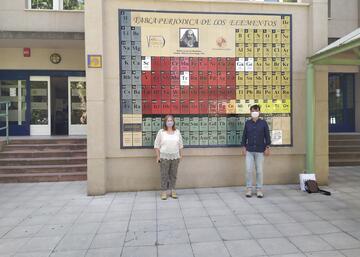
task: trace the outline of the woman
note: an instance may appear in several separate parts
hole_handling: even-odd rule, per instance
[[[167,115],[164,120],[163,128],[159,130],[154,143],[154,148],[156,152],[157,162],[160,163],[161,183],[161,199],[166,200],[168,196],[167,191],[169,188],[171,191],[171,197],[175,199],[177,198],[175,187],[177,175],[177,171],[179,162],[182,157],[182,153],[183,145],[182,137],[180,131],[176,129],[175,124],[174,117],[171,115]]]

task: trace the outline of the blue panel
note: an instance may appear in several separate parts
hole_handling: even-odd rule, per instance
[[[141,56],[141,42],[136,41],[132,41],[131,44],[131,54],[134,56]]]
[[[121,40],[124,41],[131,41],[131,28],[127,26],[128,27],[122,26],[121,25],[121,29],[120,31],[121,35],[119,36],[121,36]]]
[[[132,100],[124,100],[120,101],[122,102],[122,113],[125,114],[133,114],[133,108],[132,110],[133,105],[132,104]]]
[[[124,70],[131,70],[131,56],[121,56],[121,69]]]
[[[136,70],[141,71],[142,67],[141,66],[141,56],[132,56],[131,59],[132,70]]]
[[[141,100],[142,98],[142,89],[141,85],[132,85],[132,98],[137,100]]]
[[[121,74],[121,84],[124,85],[131,85],[131,71],[122,71]]]
[[[131,54],[131,42],[129,41],[121,41],[121,55],[130,56]]]
[[[122,94],[122,99],[127,100],[125,99],[130,100],[132,99],[132,86],[130,85],[123,85],[121,86]]]
[[[132,102],[132,106],[133,114],[141,114],[142,112],[142,101],[140,100],[133,100]]]
[[[120,21],[122,26],[130,26],[131,24],[131,12],[127,11],[121,11],[120,14]]]
[[[131,84],[133,85],[137,85],[141,86],[141,71],[132,71],[132,79]]]
[[[131,27],[131,39],[132,41],[136,41],[140,42],[141,40],[141,27]]]

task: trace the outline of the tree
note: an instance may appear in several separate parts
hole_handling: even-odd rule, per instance
[[[64,0],[63,4],[64,10],[83,10],[84,8],[84,0]]]
[[[31,8],[34,9],[53,9],[53,0],[32,0],[31,3]]]

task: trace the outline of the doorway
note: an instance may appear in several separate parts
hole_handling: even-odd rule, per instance
[[[354,97],[355,83],[354,74],[348,73],[330,73],[329,76],[329,132],[355,132],[355,101]]]
[[[31,117],[30,134],[33,135],[86,135],[87,120],[86,107],[86,81],[85,77],[47,76],[31,76],[30,81],[31,95],[30,99],[31,107]]]
[[[67,88],[68,82],[68,77],[51,77],[51,135],[68,135],[69,124],[68,111],[68,92]]]
[[[51,101],[50,94],[50,76],[30,76],[30,101],[31,111],[30,109],[31,114],[30,125],[30,135],[51,135],[51,121],[50,117],[51,117],[50,105]]]

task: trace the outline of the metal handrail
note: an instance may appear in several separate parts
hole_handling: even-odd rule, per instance
[[[0,127],[0,131],[2,130],[6,130],[6,143],[9,144],[9,113],[10,101],[0,101],[0,117],[5,117],[6,122],[5,123],[5,127]],[[1,108],[2,105],[5,105],[5,113],[2,113]]]

